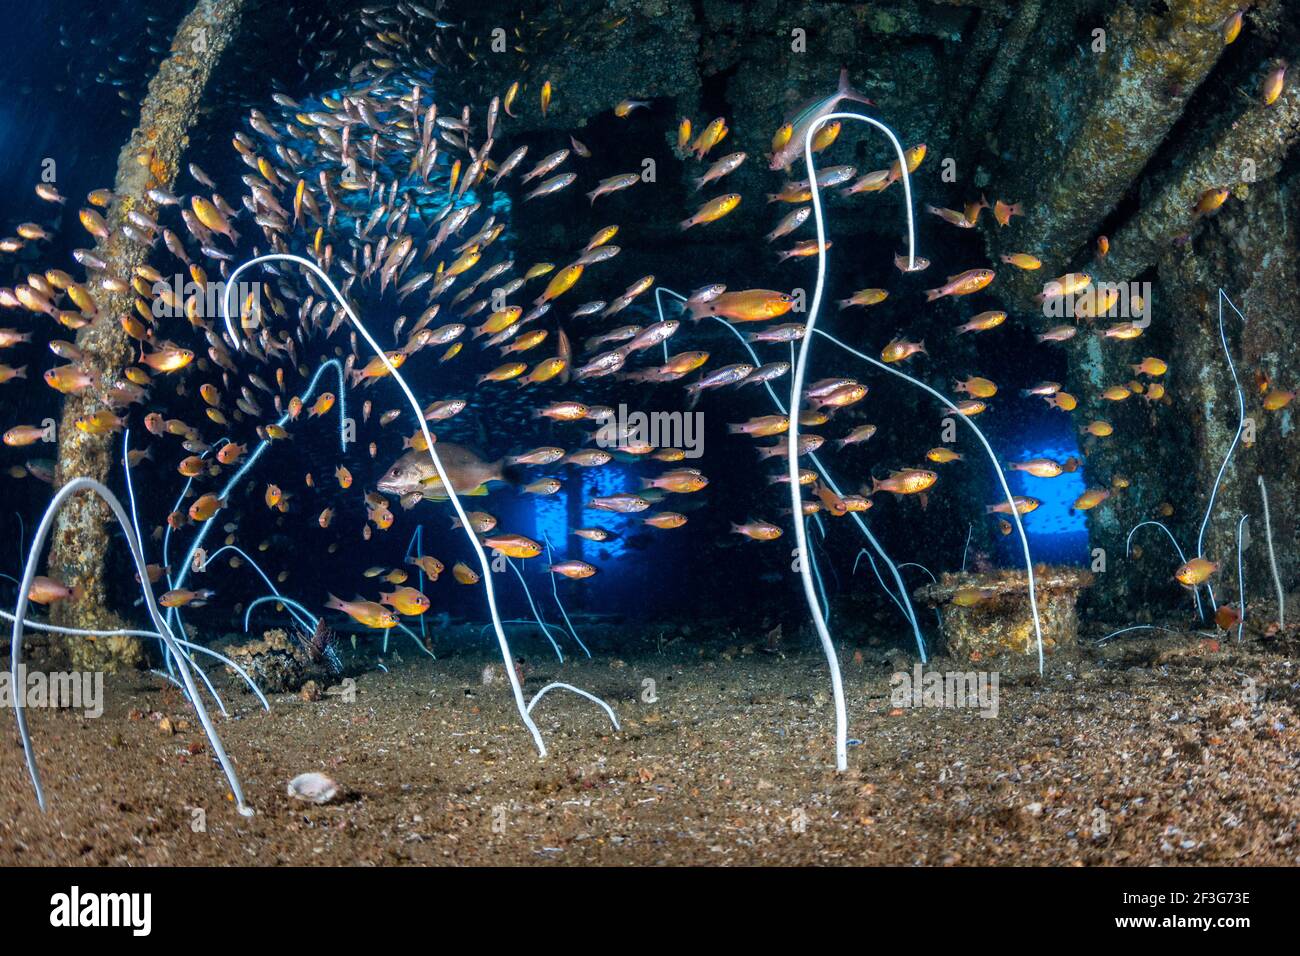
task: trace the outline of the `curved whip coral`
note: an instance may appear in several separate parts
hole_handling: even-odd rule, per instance
[[[1250,515],[1243,514],[1239,520],[1236,530],[1239,614],[1237,628],[1237,641],[1242,642],[1246,610],[1246,603],[1244,585],[1243,540],[1244,527]]]
[[[620,729],[620,724],[614,711],[609,705],[598,697],[586,691],[569,684],[561,682],[553,682],[541,688],[527,705],[529,713],[546,693],[553,689],[559,689],[566,690],[594,702],[604,710],[616,731]]]
[[[1126,556],[1131,555],[1131,541],[1135,532],[1143,526],[1153,525],[1163,530],[1170,540],[1180,560],[1180,564],[1185,564],[1187,559],[1184,551],[1168,527],[1163,523],[1153,518],[1139,523],[1130,530],[1126,540]],[[1205,615],[1201,605],[1199,588],[1193,588],[1192,593],[1197,611],[1200,617],[1204,619]]]
[[[22,644],[23,628],[39,557],[59,510],[72,495],[84,490],[92,491],[108,505],[126,537],[138,574],[149,614],[179,669],[190,701],[224,771],[241,814],[250,817],[254,811],[246,803],[240,783],[198,694],[184,654],[163,617],[155,600],[140,542],[120,501],[100,482],[88,477],[77,477],[63,485],[48,506],[32,539],[13,617],[11,653],[11,680],[14,686],[20,686],[19,673],[22,661]],[[41,809],[45,810],[46,804],[24,711],[23,694],[15,694],[14,709],[29,771]]]
[[[825,288],[826,270],[826,230],[812,147],[813,138],[825,123],[835,120],[854,120],[866,123],[882,131],[894,146],[903,180],[908,228],[908,268],[915,265],[915,224],[906,154],[897,137],[889,127],[874,118],[846,112],[829,114],[812,123],[804,136],[804,152],[817,235],[817,271],[814,292],[803,337],[792,374],[789,429],[787,435],[788,461],[792,512],[799,554],[807,554],[807,536],[802,514],[802,494],[799,482],[798,439],[798,407],[814,330]],[[806,595],[831,668],[837,720],[837,769],[847,770],[847,730],[839,666],[822,611],[816,604],[814,585],[807,561],[800,561],[800,569]],[[1040,674],[1043,669],[1043,651],[1041,627],[1037,606],[1034,573],[1026,535],[1003,471],[991,447],[980,430],[968,417],[958,414],[976,434],[992,461],[1011,507],[1010,511],[1021,541],[1025,557],[1030,604],[1035,626]],[[822,331],[827,338],[868,362],[925,390],[956,413],[957,407],[940,393],[916,379],[852,349]]]
[[[335,368],[339,378],[339,391],[337,397],[337,405],[340,422],[340,446],[346,451],[345,432],[342,423],[346,415],[344,380],[342,366],[337,359],[329,359],[321,364],[300,397],[305,402],[311,397],[321,377],[328,368]],[[225,501],[271,444],[271,439],[265,439],[257,446],[217,495],[220,500]],[[183,585],[193,566],[194,558],[213,523],[209,521],[201,524],[181,566],[180,572],[176,579],[170,583],[172,588],[178,588]],[[292,417],[287,413],[276,423],[282,426]],[[166,564],[166,534],[164,540],[164,564]],[[223,309],[228,309],[228,299],[223,299]],[[228,310],[225,314],[228,330],[230,326]],[[238,348],[238,340],[231,331],[231,336]],[[228,297],[231,287],[228,283],[225,291]],[[266,256],[261,259],[276,258],[280,256]],[[184,490],[176,508],[184,496]],[[236,275],[245,267],[241,266]]]
[[[838,659],[822,609],[818,603],[808,558],[808,542],[802,507],[802,487],[799,481],[798,412],[813,331],[824,290],[826,266],[824,219],[812,153],[812,140],[825,123],[834,120],[855,120],[864,122],[883,131],[897,152],[904,185],[908,230],[908,267],[915,263],[915,229],[909,171],[905,151],[892,130],[878,120],[853,113],[830,113],[812,123],[805,133],[804,152],[817,231],[818,251],[816,284],[804,334],[792,372],[789,424],[787,440],[792,522],[794,526],[798,553],[802,558],[798,563],[806,598],[830,668],[836,715],[836,764],[839,771],[847,770],[847,718]]]
[[[25,618],[22,622],[23,628],[50,633],[76,636],[97,637],[123,636],[159,640],[165,644],[161,634],[155,631],[127,628],[107,629],[103,630],[63,627]],[[226,656],[202,645],[178,638],[173,639],[181,647],[213,657],[236,671],[258,698],[265,710],[269,711],[269,703],[256,684],[243,668]],[[0,618],[12,622],[18,620],[13,614],[0,610]],[[164,674],[162,676],[184,690],[184,685],[177,682],[170,675]],[[202,670],[191,660],[197,669]]]
[[[256,257],[242,264],[234,270],[227,281],[222,300],[222,314],[228,335],[237,349],[241,344],[230,313],[230,299],[237,277],[246,270],[262,263],[272,261],[292,262],[309,270],[324,283],[357,330],[401,389],[413,412],[425,442],[426,450],[479,562],[489,610],[506,672],[521,719],[533,737],[540,756],[546,756],[547,750],[541,734],[529,713],[497,608],[491,568],[486,552],[472,529],[472,524],[435,450],[435,440],[429,429],[420,404],[405,379],[356,314],[332,280],[317,264],[303,257],[286,253],[274,253]]]
[[[1263,475],[1259,475],[1258,480],[1262,502],[1269,559],[1278,601],[1278,627],[1280,631],[1284,628],[1285,606],[1285,594],[1278,570],[1271,531],[1271,520],[1266,487]]]
[[[922,382],[904,374],[847,345],[828,333],[817,329],[818,334],[850,353],[890,373],[898,376],[923,389],[941,402],[971,428],[992,462],[1020,536],[1026,564],[1031,611],[1035,625],[1039,672],[1042,673],[1044,665],[1041,623],[1037,607],[1035,577],[1027,540],[1020,517],[1004,473],[990,444],[979,428],[966,416],[961,414],[949,398]]]
[[[857,525],[871,546],[890,569],[898,590],[898,595],[891,591],[877,572],[877,578],[886,595],[897,605],[912,628],[920,659],[923,664],[928,660],[924,643],[909,595],[896,565],[872,533],[860,514],[851,511],[849,515]],[[756,367],[763,363],[752,346],[732,324],[720,316],[709,316],[728,330],[748,353]],[[833,494],[842,497],[842,493],[824,467],[814,451],[808,456],[816,466],[822,479]],[[763,384],[779,413],[785,415],[788,411],[768,381]],[[656,303],[659,310],[659,319],[663,319],[662,305],[659,300],[659,293],[666,293],[686,303],[686,297],[672,290],[661,287],[656,290]]]
[[[1226,302],[1244,323],[1247,318],[1230,300],[1221,287],[1218,291],[1218,325],[1221,344],[1233,380],[1236,393],[1239,413],[1238,426],[1210,492],[1206,510],[1198,534],[1196,556],[1203,556],[1203,547],[1205,535],[1212,512],[1216,495],[1245,427],[1245,399],[1226,340],[1223,305]],[[1206,586],[1212,606],[1216,604],[1212,587],[1207,579]]]

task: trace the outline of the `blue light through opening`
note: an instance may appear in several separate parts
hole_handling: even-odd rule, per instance
[[[1072,510],[1073,503],[1087,489],[1081,465],[1079,470],[1063,473],[1055,478],[1040,478],[1021,471],[1006,471],[1012,494],[1032,496],[1041,502],[1038,508],[1021,517],[1034,561],[1061,564],[1086,564],[1089,558],[1089,535],[1085,513]],[[1036,434],[1006,456],[1006,461],[1023,461],[1040,457],[1062,462],[1071,457],[1081,461],[1083,457],[1067,418],[1064,429]],[[1018,540],[1014,534],[1003,537],[999,545],[999,558],[1008,565],[1023,561]],[[994,500],[1001,500],[1000,488],[996,488]]]
[[[564,561],[570,549],[568,522],[568,491],[562,490],[553,495],[539,497],[531,503],[534,533],[537,540],[550,543],[556,561]]]

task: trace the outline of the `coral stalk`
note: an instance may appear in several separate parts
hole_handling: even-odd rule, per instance
[[[1239,381],[1226,339],[1223,306],[1225,301],[1245,323],[1245,317],[1228,298],[1221,287],[1218,291],[1218,327],[1223,351],[1234,383],[1239,411],[1239,421],[1235,434],[1218,472],[1210,493],[1205,514],[1198,534],[1196,556],[1204,556],[1204,539],[1218,490],[1222,483],[1224,475],[1245,428],[1245,397]],[[1206,586],[1212,605],[1216,604],[1212,587],[1207,580]]]
[[[1035,576],[1026,534],[1003,470],[991,446],[981,431],[968,416],[962,415],[950,399],[927,385],[854,349],[822,330],[817,330],[817,334],[821,335],[850,353],[890,373],[901,377],[926,391],[940,401],[972,429],[989,457],[1010,507],[1010,512],[1021,541],[1026,567],[1031,611],[1034,621],[1036,635],[1039,672],[1043,672],[1044,664],[1041,622],[1037,606]]]
[[[473,531],[473,526],[435,450],[435,440],[429,429],[420,404],[410,387],[386,353],[361,321],[328,275],[315,263],[303,257],[285,253],[277,253],[255,257],[236,268],[228,280],[222,298],[222,314],[230,340],[239,348],[241,340],[235,329],[230,310],[230,296],[238,276],[247,269],[268,261],[293,262],[311,271],[324,283],[357,330],[401,389],[411,408],[422,434],[429,457],[478,559],[489,610],[505,668],[521,719],[532,736],[540,756],[545,757],[547,750],[541,734],[528,712],[496,603],[491,566],[483,546]]]
[[[1278,608],[1278,627],[1280,632],[1284,627],[1285,595],[1276,560],[1272,535],[1270,513],[1266,487],[1264,478],[1261,474],[1258,479],[1263,509],[1269,560],[1277,596]]]
[[[1242,639],[1246,610],[1246,603],[1244,587],[1243,548],[1243,530],[1249,515],[1242,515],[1238,523],[1236,532],[1237,550],[1237,557],[1239,612],[1237,639],[1240,643]]]
[[[559,689],[566,690],[594,702],[604,710],[616,731],[620,729],[620,724],[614,711],[608,704],[593,694],[569,684],[561,682],[553,682],[541,688],[528,703],[527,708],[530,713],[534,707],[546,693],[553,689]]]
[[[511,558],[505,558],[518,579],[525,594],[536,623],[551,644],[560,663],[564,662],[563,654],[556,641],[551,637],[549,628],[542,618],[532,596],[529,588],[522,574]]]
[[[589,660],[591,657],[591,653],[577,633],[560,598],[555,574],[550,572],[554,600],[564,620],[570,634]],[[551,544],[547,535],[543,532],[543,538],[547,548],[548,564],[553,564],[553,553]]]
[[[1126,539],[1126,557],[1131,553],[1131,540],[1135,532],[1143,526],[1152,525],[1161,529],[1169,538],[1180,560],[1180,564],[1185,564],[1187,560],[1186,554],[1168,527],[1158,520],[1151,519],[1135,525],[1130,531]],[[1198,615],[1204,620],[1205,614],[1200,601],[1199,588],[1191,589]]]
[[[915,264],[915,229],[908,161],[902,145],[890,128],[876,119],[853,113],[829,113],[810,125],[804,140],[804,155],[813,206],[818,246],[816,285],[792,375],[787,442],[792,518],[800,560],[798,564],[807,601],[830,668],[836,715],[836,764],[839,771],[847,770],[847,721],[840,670],[834,646],[822,610],[818,603],[808,555],[808,541],[802,509],[802,486],[799,481],[798,413],[812,337],[825,287],[826,267],[826,231],[812,148],[813,138],[825,123],[836,120],[852,120],[864,122],[882,131],[896,150],[904,187],[908,230],[908,268]]]
[[[79,477],[69,481],[60,488],[46,510],[32,540],[14,612],[11,653],[11,681],[19,687],[19,671],[22,661],[23,626],[40,555],[62,505],[77,492],[89,489],[104,500],[125,534],[139,577],[144,597],[150,616],[176,662],[191,703],[227,778],[241,814],[250,817],[254,812],[246,803],[239,781],[197,692],[186,659],[165,621],[155,600],[140,543],[119,500],[101,483],[89,477]],[[45,810],[46,804],[24,711],[23,694],[14,696],[14,709],[29,771],[41,809]]]

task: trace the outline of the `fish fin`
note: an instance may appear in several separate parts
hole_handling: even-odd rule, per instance
[[[842,68],[839,77],[837,93],[841,98],[871,106],[876,105],[873,101],[854,90],[850,84],[848,72],[847,68]]]
[[[500,480],[516,488],[524,484],[524,474],[521,466],[510,464],[507,458],[503,458],[494,464],[494,472],[498,475]]]

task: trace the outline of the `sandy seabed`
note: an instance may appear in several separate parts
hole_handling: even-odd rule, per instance
[[[761,642],[674,643],[558,664],[535,654],[525,665],[526,693],[561,679],[605,697],[622,718],[617,733],[596,705],[556,690],[534,712],[551,752],[540,761],[515,711],[499,662],[482,646],[425,659],[390,654],[388,671],[358,675],[354,700],[273,695],[269,714],[231,680],[210,670],[233,715],[216,723],[257,815],[240,817],[201,730],[177,690],[144,673],[108,677],[102,718],[48,709],[28,710],[50,810],[37,809],[12,714],[0,714],[0,865],[524,864],[1283,865],[1300,863],[1300,731],[1297,727],[1300,677],[1290,658],[1272,649],[1190,638],[1183,640],[1135,640],[1052,660],[1046,678],[1001,676],[996,718],[969,709],[899,709],[890,698],[890,678],[905,659],[876,652],[843,655],[850,724],[849,772],[834,773],[833,714],[825,663],[814,646],[782,654],[764,653]],[[345,792],[335,804],[311,806],[286,795],[288,780],[309,770],[328,774]],[[489,664],[496,682],[482,683]]]

